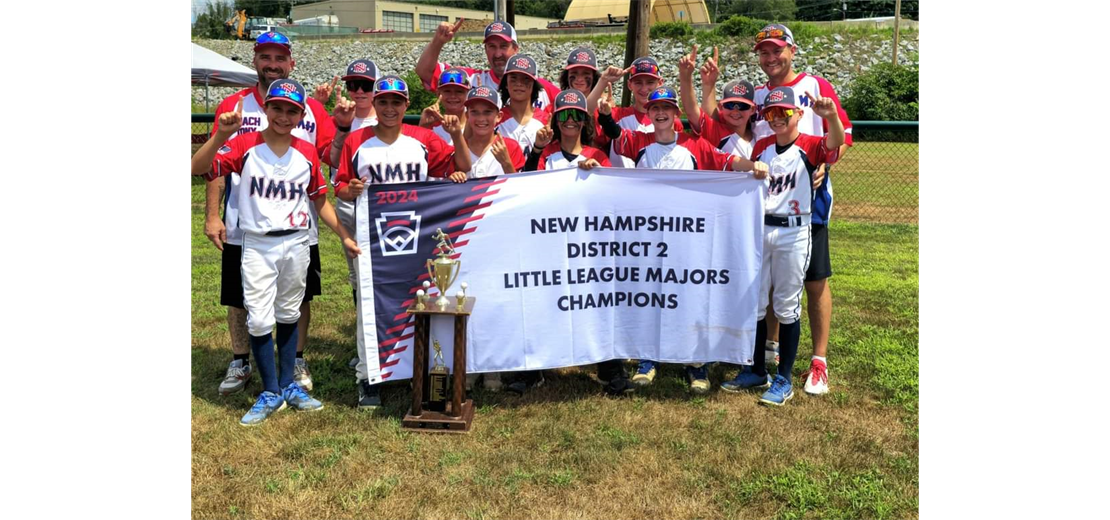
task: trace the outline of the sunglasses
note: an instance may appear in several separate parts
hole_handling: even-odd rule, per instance
[[[769,122],[779,119],[783,119],[791,117],[795,114],[795,110],[791,109],[785,109],[781,107],[771,107],[763,112],[763,118]]]
[[[267,32],[259,36],[256,41],[256,45],[269,44],[278,44],[291,49],[291,42],[288,37],[280,33],[274,32]]]
[[[468,81],[465,75],[454,70],[453,72],[442,74],[439,80],[439,85],[441,86],[449,84],[454,84],[466,87],[468,87]]]
[[[786,35],[784,30],[778,29],[770,29],[772,30],[762,31],[758,32],[756,36],[756,41],[761,41],[765,39],[772,38],[781,38]]]
[[[379,80],[376,84],[376,90],[379,92],[398,92],[403,93],[408,90],[405,82],[396,78],[387,78],[389,79]]]
[[[360,90],[366,93],[371,93],[373,90],[373,82],[368,80],[349,80],[345,82],[347,90],[352,92]]]
[[[754,107],[751,105],[746,103],[738,102],[724,102],[721,106],[727,110],[734,111],[746,111]]]
[[[556,120],[561,123],[570,120],[578,122],[586,121],[586,113],[573,109],[568,109],[556,113]]]

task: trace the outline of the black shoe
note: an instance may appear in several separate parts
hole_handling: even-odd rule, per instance
[[[505,386],[505,390],[521,395],[527,391],[542,386],[545,380],[541,371],[538,370],[534,371],[526,371],[518,374],[514,381]]]
[[[622,361],[618,359],[606,361],[597,364],[597,378],[604,386],[615,379],[628,379],[627,372]]]
[[[379,388],[378,385],[372,385],[366,380],[360,380],[358,384],[359,390],[359,397],[358,408],[361,410],[374,410],[382,405]]]
[[[620,375],[609,380],[603,387],[603,391],[607,394],[613,396],[620,396],[634,392],[636,387],[626,375]]]

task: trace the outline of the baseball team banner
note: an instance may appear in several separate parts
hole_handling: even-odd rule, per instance
[[[457,280],[447,291],[453,305],[462,281],[468,283],[467,294],[478,299],[468,324],[467,370],[471,373],[541,369],[589,364],[611,359],[649,359],[664,362],[752,362],[762,250],[764,184],[745,175],[732,172],[702,172],[595,168],[589,172],[575,169],[509,175],[466,182],[370,185],[356,206],[360,282],[359,333],[366,348],[370,381],[411,378],[414,320],[405,312],[429,277],[425,262],[439,252],[433,236],[439,228],[451,237],[461,266]],[[450,357],[450,327],[432,322],[432,334]],[[439,294],[433,285],[429,304]]]

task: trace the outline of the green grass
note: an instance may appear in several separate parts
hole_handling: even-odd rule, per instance
[[[355,411],[355,382],[345,363],[354,353],[354,315],[338,240],[327,230],[322,235],[324,294],[314,301],[308,359],[324,410],[312,414],[283,411],[258,428],[242,428],[236,423],[251,403],[246,393],[221,398],[215,390],[230,358],[224,309],[218,305],[219,255],[203,235],[203,184],[193,183],[192,511],[196,518],[372,518],[376,517],[527,518],[604,517],[730,518],[902,518],[918,516],[918,229],[914,223],[872,223],[843,219],[831,225],[834,306],[830,348],[831,394],[817,398],[798,392],[788,406],[774,409],[758,405],[755,394],[734,395],[715,390],[735,369],[717,366],[711,373],[715,391],[694,399],[685,392],[680,367],[665,367],[656,384],[628,399],[605,398],[583,369],[550,370],[544,388],[523,397],[477,391],[474,431],[466,436],[421,435],[401,431],[400,420],[410,403],[406,383],[384,386],[384,408],[373,415]],[[808,327],[804,326],[796,377],[810,354]],[[256,377],[250,393],[260,390]]]

